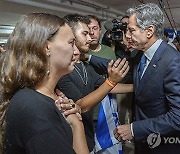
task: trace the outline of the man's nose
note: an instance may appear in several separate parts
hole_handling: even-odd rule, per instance
[[[74,55],[76,55],[80,54],[80,52],[76,45],[74,43],[73,49],[74,47]]]
[[[89,44],[92,40],[92,39],[89,33],[87,36],[87,41]]]
[[[127,28],[126,34],[125,32],[125,37],[130,39],[131,38],[131,34],[129,30]]]
[[[92,35],[94,35],[94,32],[92,28],[90,28],[89,34]]]

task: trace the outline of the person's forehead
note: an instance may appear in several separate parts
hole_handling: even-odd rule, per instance
[[[94,25],[98,26],[99,25],[97,20],[96,20],[92,18],[89,20],[91,21],[90,24],[87,25]]]
[[[129,20],[128,27],[129,27],[137,25],[136,19],[136,15],[135,14],[130,16],[128,22]]]
[[[76,30],[80,31],[78,30],[82,31],[86,31],[89,32],[89,29],[87,24],[80,22],[79,21],[76,27]]]
[[[128,21],[130,22],[135,21],[136,21],[136,14],[134,14],[130,16]]]

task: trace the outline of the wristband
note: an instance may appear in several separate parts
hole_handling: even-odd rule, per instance
[[[114,83],[107,78],[105,82],[111,87],[114,88],[116,85],[116,83]]]

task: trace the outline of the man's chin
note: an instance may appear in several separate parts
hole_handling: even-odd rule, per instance
[[[94,41],[90,41],[92,42],[89,44],[94,45],[98,44],[98,41],[96,40],[92,40]]]
[[[131,43],[130,47],[131,45],[131,48],[136,49],[140,48],[139,47],[137,43]]]

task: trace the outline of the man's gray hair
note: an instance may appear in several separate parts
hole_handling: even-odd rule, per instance
[[[138,26],[143,30],[144,30],[150,26],[151,25],[153,25],[155,28],[155,34],[158,38],[162,38],[163,37],[164,27],[163,28],[164,20],[164,15],[162,11],[158,6],[158,5],[151,3],[146,3],[148,4],[143,4],[133,8],[129,8],[127,11],[127,14],[130,16],[134,14],[136,15],[136,21]]]

